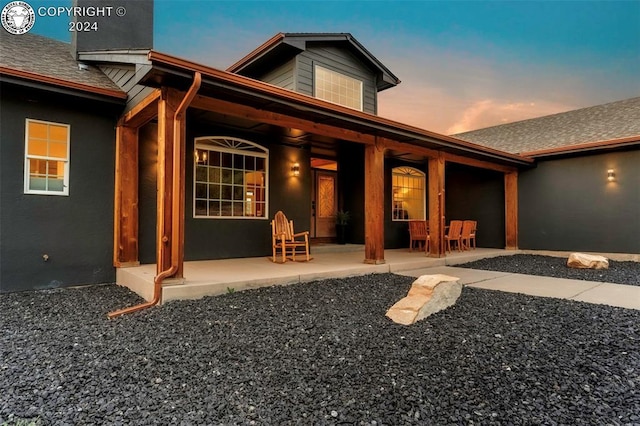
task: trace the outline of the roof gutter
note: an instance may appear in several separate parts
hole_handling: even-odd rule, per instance
[[[172,221],[170,241],[171,245],[171,263],[169,268],[159,273],[154,279],[154,295],[151,301],[131,307],[108,313],[108,317],[111,319],[118,316],[134,312],[154,306],[160,302],[162,294],[162,284],[165,279],[175,274],[178,270],[180,262],[179,252],[180,252],[180,224],[181,217],[176,213],[180,211],[182,200],[179,196],[182,183],[180,178],[181,174],[181,168],[183,160],[182,155],[182,150],[174,147],[173,152],[172,189]],[[192,84],[177,109],[174,115],[174,132],[173,136],[174,146],[179,141],[182,136],[182,123],[185,118],[185,114],[188,107],[195,97],[201,85],[201,73],[195,72]],[[166,192],[164,179],[160,180],[161,187],[158,193],[162,194]]]
[[[123,100],[127,100],[127,93],[123,92],[119,90],[102,88],[52,77],[30,72],[0,66],[0,74],[6,75],[19,78],[62,87],[100,95]]]
[[[640,135],[636,135],[634,136],[608,140],[584,143],[580,144],[559,147],[539,150],[520,153],[523,157],[534,158],[546,157],[593,151],[602,151],[628,147],[636,145],[640,145]]]

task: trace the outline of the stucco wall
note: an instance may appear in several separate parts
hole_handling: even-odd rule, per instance
[[[477,246],[482,247],[505,248],[504,183],[502,173],[460,165],[448,162],[445,171],[446,194],[445,201],[446,221],[457,219],[478,220]],[[347,234],[347,243],[364,244],[364,150],[362,145],[347,143],[341,144],[339,171],[342,203],[345,209],[351,211],[351,220]],[[408,222],[402,221],[392,221],[392,168],[400,166],[409,166],[428,173],[427,163],[411,163],[390,158],[385,158],[385,230],[385,249],[404,248],[409,246]],[[425,212],[428,220],[428,193],[425,193]],[[424,181],[428,189],[428,176]]]
[[[339,208],[350,212],[350,221],[346,231],[346,239],[347,243],[360,244],[364,244],[364,145],[346,142],[341,142],[338,154],[338,190]]]
[[[270,137],[235,132],[231,133],[227,130],[191,122],[187,140],[185,227],[185,260],[198,260],[261,256],[265,256],[271,254],[271,231],[270,222],[277,210],[282,210],[293,222],[297,231],[310,230],[310,159],[308,150],[277,144]],[[269,149],[269,193],[268,216],[263,219],[193,218],[193,163],[194,139],[201,136],[233,136],[263,145]],[[140,182],[140,263],[155,263],[156,191],[156,174],[157,151],[154,124],[141,135]],[[301,173],[298,177],[291,176],[291,165],[295,162],[300,163]]]
[[[475,220],[479,223],[476,238],[478,247],[493,248],[505,248],[505,215],[504,192],[504,177],[503,173],[448,162],[445,171],[445,215],[447,224],[452,220]]]
[[[115,281],[115,271],[112,265],[113,251],[113,208],[116,108],[106,109],[98,103],[67,96],[2,84],[0,127],[0,291],[4,292],[110,282]],[[70,124],[70,151],[69,196],[24,194],[25,118]],[[42,259],[46,253],[48,261]]]
[[[519,247],[525,249],[532,249],[629,253],[640,253],[640,149],[618,152],[561,159],[538,161],[537,168],[519,173]],[[607,182],[607,169],[615,169],[616,182]]]

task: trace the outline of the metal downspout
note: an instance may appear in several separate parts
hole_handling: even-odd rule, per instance
[[[182,183],[180,180],[180,169],[182,161],[181,155],[182,151],[176,143],[182,136],[182,123],[187,109],[199,90],[201,83],[201,73],[195,72],[192,84],[176,111],[174,115],[174,137],[172,189],[172,219],[171,242],[171,264],[170,268],[163,271],[154,278],[154,295],[151,301],[130,307],[108,313],[107,315],[109,319],[122,315],[134,312],[154,306],[160,302],[162,294],[162,283],[164,279],[176,273],[179,266],[179,249],[180,239],[179,232],[181,219],[177,213],[180,209],[180,205],[182,201],[179,196]]]

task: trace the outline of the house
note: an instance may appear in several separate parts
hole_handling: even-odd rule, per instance
[[[0,292],[114,281],[114,269],[155,262],[158,287],[165,278],[182,279],[184,260],[264,256],[271,252],[270,220],[277,210],[284,210],[300,229],[310,229],[314,240],[329,241],[335,236],[334,217],[338,208],[351,211],[348,242],[365,245],[364,263],[384,263],[384,248],[408,247],[407,220],[430,219],[432,240],[430,256],[443,257],[444,219],[477,219],[482,226],[477,238],[479,247],[518,248],[521,222],[527,239],[537,226],[518,203],[532,203],[546,174],[536,158],[447,135],[439,134],[377,116],[377,93],[397,86],[401,81],[350,34],[279,34],[224,71],[152,50],[152,2],[127,3],[127,16],[117,22],[124,26],[112,38],[79,32],[71,45],[33,35],[2,35],[0,74],[2,88],[0,154],[2,165],[0,225]],[[629,141],[621,155],[631,159],[616,167],[619,186],[638,181],[637,171],[622,171],[638,157],[637,145]],[[638,252],[638,246],[616,234],[609,247]],[[7,53],[20,51],[25,54],[13,57]],[[523,194],[522,184],[533,194]],[[632,216],[637,205],[628,207]]]

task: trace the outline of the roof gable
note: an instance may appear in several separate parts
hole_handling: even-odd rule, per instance
[[[307,50],[310,43],[334,43],[347,49],[378,75],[377,87],[378,91],[393,87],[400,83],[399,79],[349,33],[279,33],[227,69],[227,71],[251,77],[259,74],[272,67],[274,63],[280,64],[303,51]]]

